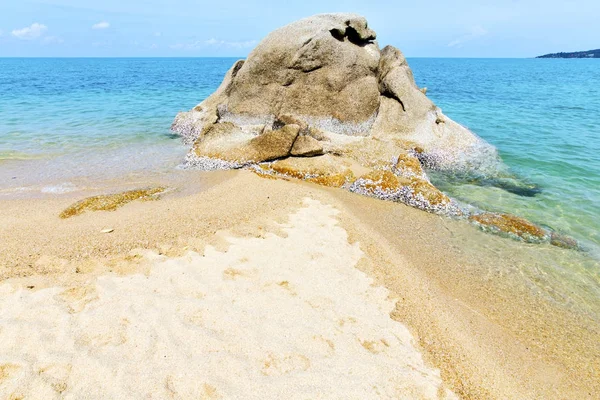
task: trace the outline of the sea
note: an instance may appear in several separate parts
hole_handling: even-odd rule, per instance
[[[79,190],[99,179],[141,175],[150,171],[167,173],[180,166],[187,149],[169,128],[177,112],[191,109],[214,91],[236,58],[68,58],[0,58],[0,197],[58,195]],[[467,127],[497,148],[502,159],[512,174],[536,189],[534,193],[517,193],[490,183],[485,177],[432,173],[432,181],[451,197],[485,210],[512,213],[576,238],[592,258],[600,259],[600,59],[455,59],[413,58],[408,60],[418,85],[428,89],[427,95],[451,118]]]

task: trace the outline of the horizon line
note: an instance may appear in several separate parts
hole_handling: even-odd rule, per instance
[[[220,58],[243,59],[247,59],[247,56],[170,56],[0,56],[0,59],[181,59],[204,58]],[[541,56],[521,57],[479,57],[475,56],[469,57],[458,57],[436,56],[405,56],[406,58],[439,59],[535,59]]]

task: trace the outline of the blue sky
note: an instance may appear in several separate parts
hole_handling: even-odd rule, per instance
[[[293,1],[214,0],[208,1],[176,0],[0,0],[0,57],[25,56],[186,56],[245,56],[258,41],[274,29],[300,18],[323,12],[352,11],[366,16],[371,27],[376,30],[380,45],[393,44],[410,57],[529,57],[550,52],[584,50],[600,48],[600,0],[578,0],[570,2],[554,0],[509,0],[505,1],[463,0],[450,2],[441,0],[415,1],[335,1],[315,0]]]

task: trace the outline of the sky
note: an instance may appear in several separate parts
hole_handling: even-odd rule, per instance
[[[0,57],[185,57],[222,56],[243,57],[272,30],[303,17],[326,12],[354,12],[365,16],[377,34],[380,47],[390,44],[399,48],[409,57],[530,57],[552,52],[600,49],[600,0],[511,0],[405,1],[347,0],[343,1],[307,0],[298,1],[214,0],[209,1],[175,0],[0,0]]]

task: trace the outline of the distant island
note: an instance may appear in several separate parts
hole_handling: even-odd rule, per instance
[[[600,48],[595,50],[584,51],[576,52],[565,52],[548,54],[536,57],[537,58],[600,58]]]

